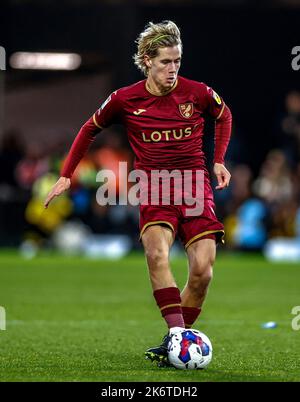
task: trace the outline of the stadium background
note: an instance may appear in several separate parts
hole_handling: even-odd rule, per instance
[[[181,75],[205,82],[222,95],[232,111],[234,123],[232,137],[227,156],[227,165],[233,175],[230,189],[215,195],[218,215],[223,220],[226,230],[226,244],[220,252],[220,265],[244,266],[244,272],[234,272],[240,294],[235,300],[241,304],[247,287],[242,278],[249,281],[257,297],[257,309],[252,313],[258,322],[272,315],[262,314],[262,304],[266,296],[260,279],[267,268],[274,276],[274,283],[270,285],[270,311],[283,312],[278,320],[288,327],[291,307],[299,303],[296,286],[298,271],[295,264],[270,265],[260,256],[263,252],[270,260],[300,261],[300,72],[292,69],[292,48],[300,44],[299,29],[300,3],[296,1],[252,1],[248,0],[214,1],[171,0],[101,1],[19,1],[1,2],[0,45],[6,49],[7,70],[0,72],[0,244],[2,250],[2,305],[15,305],[13,325],[19,328],[21,317],[32,317],[32,309],[18,310],[23,290],[33,291],[33,277],[51,301],[55,296],[47,293],[36,267],[42,265],[46,276],[62,275],[59,287],[63,292],[63,283],[74,297],[73,290],[68,288],[68,274],[78,274],[78,286],[84,272],[78,273],[79,266],[91,264],[97,278],[96,266],[123,267],[129,274],[135,265],[144,264],[143,259],[103,263],[101,258],[121,257],[132,251],[139,251],[137,210],[129,206],[100,207],[96,202],[95,193],[100,184],[95,181],[96,172],[104,168],[116,169],[119,160],[132,162],[132,155],[123,128],[114,126],[98,136],[89,153],[77,170],[70,193],[58,200],[45,213],[42,203],[49,188],[56,181],[61,163],[80,127],[113,90],[143,78],[133,65],[132,56],[135,51],[134,40],[148,21],[174,20],[181,29],[184,48]],[[82,55],[82,63],[79,69],[67,72],[13,69],[9,58],[17,51],[72,52]],[[44,252],[57,250],[81,256],[72,260],[43,260]],[[210,164],[213,147],[213,122],[207,121],[206,146]],[[226,282],[226,274],[219,274],[229,286],[225,291],[216,279],[219,295],[238,288]],[[28,268],[29,277],[5,268],[23,265]],[[6,378],[53,379],[52,375],[37,378],[33,372],[28,377],[11,375]],[[285,293],[281,294],[286,303],[283,307],[275,295],[281,293],[280,283],[285,283]],[[211,312],[217,313],[220,300],[215,300],[212,291]],[[132,313],[120,308],[116,320]],[[238,319],[237,313],[231,314],[229,305],[224,317]],[[179,260],[173,264],[180,265],[182,248],[175,245]],[[41,295],[34,303],[35,317],[39,316],[36,304],[43,300]],[[83,255],[96,258],[89,263],[81,261]],[[89,290],[97,292],[90,277]],[[266,367],[263,378],[267,379],[271,371]],[[20,289],[19,297],[8,289]],[[230,373],[214,379],[230,379]],[[149,288],[145,283],[149,297],[148,302],[152,312]],[[50,303],[45,323],[51,315]],[[67,271],[56,271],[61,264]],[[103,272],[99,272],[99,282],[103,281]],[[275,379],[284,379],[281,371]],[[157,312],[153,312],[153,320],[158,319]],[[122,379],[115,374],[114,381]],[[50,286],[57,286],[56,280]],[[90,311],[97,311],[95,305]]]
[[[291,69],[291,49],[297,45],[297,28],[298,10],[283,2],[272,8],[265,2],[256,3],[248,1],[215,3],[186,2],[184,6],[179,1],[163,2],[95,2],[48,2],[46,6],[33,1],[7,3],[2,12],[6,17],[2,26],[2,45],[6,49],[8,68],[4,76],[3,90],[1,136],[1,220],[0,245],[5,246],[18,246],[27,238],[43,244],[66,219],[87,223],[94,233],[130,233],[134,248],[138,248],[137,235],[137,214],[129,207],[100,207],[95,204],[95,172],[102,168],[115,168],[117,160],[131,160],[125,133],[117,127],[100,136],[86,160],[77,171],[78,180],[71,194],[71,205],[67,203],[64,210],[54,216],[50,223],[32,198],[34,183],[38,182],[37,194],[48,172],[57,173],[60,162],[82,124],[112,91],[142,78],[132,62],[137,35],[149,20],[159,21],[165,18],[174,19],[181,28],[184,44],[184,57],[180,74],[209,84],[223,96],[233,112],[234,124],[232,139],[227,156],[227,163],[233,174],[231,189],[216,195],[219,217],[225,221],[227,232],[227,246],[261,249],[269,237],[280,236],[295,237],[299,232],[297,221],[299,194],[299,125],[300,101],[298,72]],[[83,61],[80,69],[70,72],[21,70],[11,69],[9,62],[10,56],[17,51],[69,51],[82,55]],[[207,145],[209,163],[213,144],[213,135],[208,128]],[[252,231],[246,228],[249,218],[252,222]]]

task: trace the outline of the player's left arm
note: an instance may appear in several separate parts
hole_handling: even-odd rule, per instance
[[[224,103],[223,104],[222,111],[216,120],[215,129],[215,138],[214,161],[214,173],[216,176],[218,183],[219,184],[215,187],[217,190],[221,190],[229,186],[231,175],[225,166],[224,160],[226,152],[230,139],[232,123],[232,115],[230,110],[228,106]]]
[[[232,116],[231,112],[229,108],[224,101],[213,89],[208,87],[207,90],[208,108],[211,115],[216,120],[215,127],[215,137],[214,160],[214,166],[213,171],[216,176],[218,184],[215,188],[218,190],[221,190],[229,186],[231,175],[227,168],[226,169],[224,160],[227,148],[230,140],[232,123]]]

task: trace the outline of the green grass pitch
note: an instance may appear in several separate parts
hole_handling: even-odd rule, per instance
[[[292,329],[292,308],[300,304],[300,267],[295,264],[269,264],[261,256],[219,254],[214,269],[214,278],[201,317],[194,326],[207,334],[213,343],[214,353],[212,362],[207,369],[198,371],[183,371],[172,368],[161,369],[143,358],[145,349],[158,343],[167,330],[153,299],[143,255],[133,255],[119,261],[91,260],[82,258],[55,256],[42,256],[29,260],[23,260],[16,254],[7,252],[0,254],[0,305],[6,309],[6,330],[0,330],[0,381],[126,381],[196,382],[207,381],[300,381],[300,332]],[[187,272],[187,260],[183,257],[172,260],[173,271],[180,287],[184,284]],[[261,323],[275,320],[279,326],[274,329],[261,329]]]

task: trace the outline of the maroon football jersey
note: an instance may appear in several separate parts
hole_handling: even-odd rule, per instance
[[[93,116],[94,124],[100,128],[104,128],[114,123],[121,123],[126,127],[130,144],[136,157],[135,168],[144,170],[155,169],[166,169],[170,170],[177,169],[205,169],[205,160],[202,148],[202,143],[204,124],[204,114],[208,113],[215,119],[221,116],[225,105],[223,101],[213,89],[202,83],[187,79],[179,76],[177,81],[169,93],[159,96],[150,93],[146,87],[146,79],[127,87],[122,88],[112,93]]]

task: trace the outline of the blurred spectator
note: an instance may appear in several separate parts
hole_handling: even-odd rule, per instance
[[[215,191],[215,200],[218,206],[218,213],[219,215],[223,210],[223,214],[226,215],[232,211],[235,211],[238,206],[248,197],[251,192],[252,172],[249,166],[244,164],[240,164],[233,166],[225,164],[229,166],[231,173],[231,178],[230,185],[228,188],[221,191]]]
[[[106,169],[111,170],[114,174],[116,178],[115,188],[110,189],[118,195],[122,195],[118,193],[123,190],[119,188],[120,179],[121,180],[125,177],[127,180],[128,174],[132,167],[132,161],[133,159],[132,152],[125,148],[122,144],[121,138],[119,134],[112,131],[107,137],[106,135],[105,144],[93,152],[93,160],[96,166],[97,170]],[[119,163],[122,162],[127,162],[127,167],[126,171],[121,171]],[[115,185],[112,182],[111,185]]]
[[[48,172],[49,166],[48,155],[45,155],[41,148],[41,145],[37,143],[31,143],[27,145],[25,156],[22,159],[18,164],[16,168],[16,176],[18,183],[22,188],[30,190],[36,180],[43,175]]]
[[[296,232],[296,236],[299,240],[300,238],[300,207],[298,207],[296,217],[296,221],[295,223],[296,227],[295,228]]]
[[[232,247],[247,250],[258,250],[262,248],[267,238],[266,220],[267,218],[267,209],[264,202],[252,194],[252,184],[253,176],[250,168],[246,165],[236,165],[232,170],[232,177],[230,189],[230,197],[227,203],[227,213],[224,222],[226,233],[226,241],[229,247]]]
[[[41,147],[41,143],[27,144],[25,151],[19,132],[13,130],[5,133],[0,150],[0,218],[1,222],[0,243],[15,245],[28,235],[33,236],[35,243],[48,238],[66,221],[76,220],[89,226],[92,232],[98,234],[129,234],[134,241],[134,247],[139,247],[138,236],[138,209],[129,205],[110,205],[100,206],[96,200],[96,193],[101,183],[96,181],[97,172],[107,168],[115,174],[116,182],[111,183],[111,190],[116,193],[116,202],[122,196],[126,199],[125,190],[119,187],[119,180],[126,178],[133,167],[133,155],[125,144],[121,133],[111,130],[103,135],[90,149],[77,168],[73,177],[71,189],[45,213],[42,202],[51,185],[55,182],[62,163],[65,146],[63,142],[48,144],[46,151]],[[248,146],[241,146],[241,138],[234,138],[228,153],[228,163],[232,176],[229,188],[220,192],[214,192],[218,215],[224,222],[226,234],[226,247],[247,250],[261,250],[268,239],[280,237],[290,238],[295,237],[300,238],[300,92],[292,91],[286,95],[286,113],[280,121],[281,140],[277,143],[282,146],[268,152],[255,178],[250,166],[238,162],[251,158]],[[120,162],[127,162],[126,171],[120,169]],[[132,183],[127,183],[129,189]]]
[[[260,250],[264,245],[267,239],[267,231],[265,223],[267,216],[267,209],[263,201],[257,198],[250,198],[243,203],[237,212],[237,224],[236,229],[234,235],[234,239],[236,246],[241,249],[246,250]]]
[[[19,244],[25,227],[24,211],[30,195],[29,193],[19,188],[15,173],[16,167],[19,162],[22,158],[24,153],[21,133],[15,129],[5,132],[0,149],[0,245],[14,246]]]
[[[295,186],[293,182],[298,181],[293,170],[289,167],[287,159],[283,151],[279,150],[271,150],[263,163],[258,177],[255,181],[253,186],[255,194],[262,198],[267,204],[270,214],[269,238],[276,237],[294,237],[296,234],[295,224],[296,218],[297,205],[299,205],[299,200],[297,200],[297,194],[299,184]]]
[[[277,203],[282,201],[291,199],[293,193],[292,176],[285,156],[283,152],[279,150],[271,150],[268,154],[265,161],[263,163],[258,177],[254,183],[254,193],[269,203]]]
[[[292,199],[279,203],[273,207],[271,217],[271,225],[269,233],[269,238],[278,237],[289,237],[291,238],[296,236],[296,228],[297,206],[298,206],[296,201]]]
[[[37,178],[36,179],[32,187],[32,196],[27,205],[25,212],[25,216],[28,223],[32,226],[31,231],[35,227],[40,233],[40,235],[49,235],[72,213],[72,203],[66,193],[60,199],[56,199],[51,209],[45,210],[43,204],[43,200],[51,187],[55,183],[57,179],[56,175],[49,173],[47,173],[42,176]]]
[[[297,165],[292,171],[292,183],[293,187],[294,199],[298,201],[298,205],[300,205],[300,160]]]
[[[16,130],[10,130],[5,133],[3,138],[2,143],[0,150],[0,185],[5,184],[11,186],[17,186],[15,174],[15,170],[17,165],[22,158],[24,154],[24,147],[21,138],[21,134]]]
[[[282,119],[281,124],[281,129],[284,135],[283,139],[284,143],[284,149],[290,162],[294,165],[296,163],[300,160],[300,91],[291,90],[287,95],[285,100],[286,114]]]

